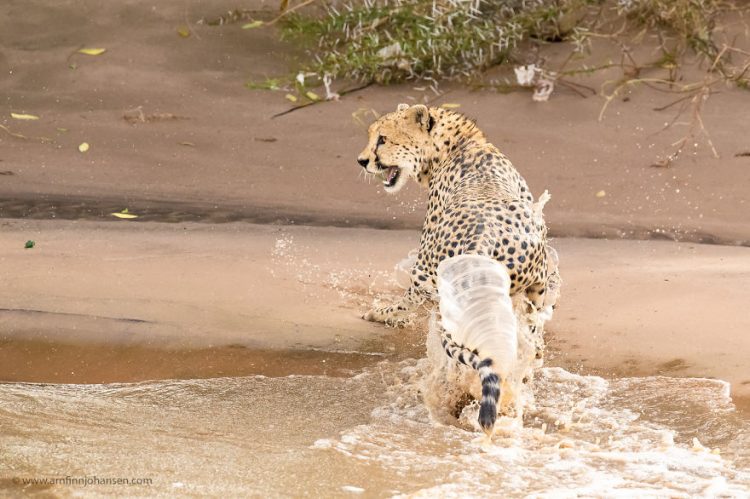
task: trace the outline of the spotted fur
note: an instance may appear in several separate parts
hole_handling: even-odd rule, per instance
[[[358,162],[368,172],[383,178],[386,192],[395,193],[411,178],[428,189],[429,197],[416,263],[411,272],[411,284],[401,299],[389,306],[370,310],[363,317],[368,320],[396,324],[403,322],[408,313],[427,300],[436,302],[436,273],[438,264],[444,259],[463,254],[479,254],[494,259],[507,270],[511,281],[510,294],[525,293],[534,307],[540,309],[543,305],[548,274],[546,228],[541,216],[535,216],[534,199],[525,181],[504,154],[488,141],[473,121],[458,113],[446,109],[401,104],[397,111],[383,116],[370,126],[368,144],[358,157]],[[496,417],[495,408],[499,392],[498,379],[492,368],[492,359],[481,359],[481,352],[471,352],[448,341],[445,348],[449,356],[478,370],[483,383],[480,421],[483,427]]]

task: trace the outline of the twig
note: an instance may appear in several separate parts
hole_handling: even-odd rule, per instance
[[[674,105],[684,101],[693,97],[695,95],[693,94],[689,94],[691,95],[684,96],[663,106],[652,108],[655,111],[663,111],[673,106]],[[717,91],[713,93],[713,91],[709,93],[712,95],[716,93],[721,93]]]
[[[714,145],[709,133],[704,124],[700,111],[702,107],[702,102],[706,101],[710,95],[709,93],[701,94],[701,102],[696,113],[696,117],[702,131],[706,138],[706,140],[710,147],[713,155],[715,159],[719,159],[719,155]]]
[[[672,146],[677,147],[675,151],[663,160],[650,165],[656,167],[669,167],[679,157],[688,141],[696,135],[696,128],[699,127],[701,132],[705,135],[707,142],[711,149],[714,158],[718,159],[719,155],[713,143],[702,119],[701,113],[703,105],[711,94],[709,85],[705,85],[702,89],[694,94],[691,101],[693,105],[692,120],[688,132],[679,140],[673,143]],[[676,116],[672,123],[678,118]],[[665,129],[672,125],[670,123]]]
[[[66,63],[68,63],[69,64],[72,57],[76,55],[80,49],[84,48],[84,45],[79,45],[70,53],[66,59]]]
[[[288,14],[308,5],[316,1],[317,0],[307,0],[291,8],[286,10],[269,22],[265,23],[266,26],[272,25],[279,21],[282,18]],[[306,107],[304,106],[298,106],[301,107]]]
[[[13,132],[7,127],[1,124],[0,123],[0,128],[11,136],[23,140],[37,140],[42,143],[50,143],[55,141],[47,137],[28,137],[24,135],[17,133]]]
[[[24,140],[29,140],[29,137],[25,136],[24,135],[12,132],[5,126],[1,124],[0,123],[0,128],[10,135],[10,136]]]
[[[425,102],[425,106],[433,103],[438,100],[439,100],[450,93],[454,91],[453,89],[449,89],[449,90],[443,92],[429,99]]]
[[[190,23],[188,17],[188,8],[187,4],[186,4],[183,15],[184,21],[190,32],[194,34],[197,40],[201,40],[201,38],[197,31],[193,29],[191,29]]]
[[[684,101],[683,102],[678,111],[672,119],[662,127],[659,131],[654,133],[653,135],[656,135],[664,131],[673,126],[682,115],[690,102]],[[694,95],[687,96],[692,99]]]
[[[322,100],[313,101],[302,104],[288,109],[284,111],[278,113],[271,116],[271,119],[273,119],[286,115],[303,108],[308,107],[321,102],[326,102]]]
[[[559,72],[560,75],[567,76],[572,76],[578,74],[584,74],[593,73],[597,71],[608,69],[614,67],[621,67],[621,64],[612,63],[608,63],[600,66],[596,66],[589,68],[571,69],[573,70],[563,71]]]
[[[299,105],[278,113],[271,116],[271,120],[291,113],[300,109],[308,107],[319,103],[328,102],[325,100],[317,100]],[[343,96],[354,92],[362,90],[374,84],[371,82],[360,86],[338,92],[339,96]]]
[[[597,91],[593,88],[589,86],[583,84],[561,79],[563,78],[557,78],[556,82],[569,88],[575,92],[582,97],[587,98],[587,95],[577,89],[581,88],[591,92],[592,95],[596,95]]]
[[[602,121],[604,113],[610,103],[619,93],[622,89],[630,85],[641,83],[654,83],[663,84],[671,86],[678,86],[679,88],[671,92],[678,93],[691,92],[706,86],[711,86],[721,80],[715,79],[708,82],[699,82],[683,85],[677,85],[673,82],[657,78],[637,78],[633,79],[621,80],[614,90],[610,95],[605,95],[605,102],[600,112],[598,121]],[[611,80],[604,83],[602,86],[603,87],[613,82]]]

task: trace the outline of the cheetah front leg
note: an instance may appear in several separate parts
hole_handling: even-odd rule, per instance
[[[408,315],[425,301],[425,296],[418,288],[412,285],[400,299],[394,304],[389,306],[371,309],[363,315],[363,319],[370,321],[383,323],[394,326],[404,326],[408,321]]]

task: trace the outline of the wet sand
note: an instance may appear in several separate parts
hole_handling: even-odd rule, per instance
[[[2,323],[0,377],[3,381],[94,382],[223,376],[237,374],[345,374],[383,360],[424,356],[425,313],[412,327],[400,330],[369,323],[359,318],[375,299],[388,300],[400,292],[393,278],[393,266],[417,244],[418,232],[243,224],[164,224],[124,221],[115,223],[5,220],[0,233],[0,266],[4,280],[0,295]],[[712,377],[730,381],[735,397],[750,396],[750,372],[745,353],[750,350],[750,320],[738,313],[747,303],[750,286],[750,248],[671,242],[556,239],[564,281],[562,300],[548,330],[549,364],[614,375],[666,375]],[[36,240],[34,249],[22,248],[27,238]]]

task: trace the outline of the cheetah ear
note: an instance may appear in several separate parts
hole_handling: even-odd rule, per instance
[[[432,130],[435,121],[433,117],[429,114],[429,109],[424,105],[418,104],[409,108],[409,113],[417,124],[428,133]]]
[[[409,108],[410,107],[409,104],[404,103],[400,103],[397,107],[397,111],[403,111]]]

